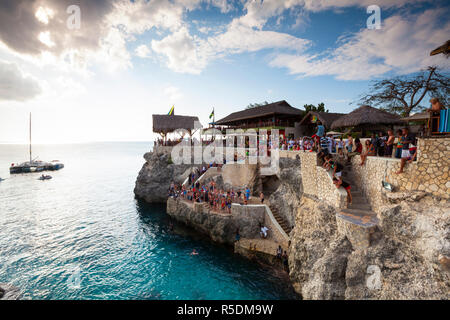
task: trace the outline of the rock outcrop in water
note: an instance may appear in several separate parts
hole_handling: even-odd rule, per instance
[[[172,163],[170,156],[171,155],[166,152],[153,151],[155,152],[149,152],[144,155],[146,162],[140,171],[136,181],[134,192],[137,197],[143,199],[149,203],[165,203],[167,200],[168,190],[172,181],[176,183],[182,183],[188,176],[194,166],[192,165],[176,165]]]
[[[322,204],[310,199],[303,199],[297,215],[295,228],[291,234],[291,242],[289,260],[290,277],[296,290],[305,299],[449,299],[450,275],[447,262],[450,252],[450,213],[447,202],[442,203],[437,199],[427,196],[421,199],[414,196],[410,198],[406,197],[397,204],[391,204],[383,208],[380,217],[380,230],[369,248],[355,248],[343,233],[339,232],[334,208]]]
[[[20,299],[21,293],[20,289],[10,284],[6,283],[0,283],[0,300],[16,300]]]
[[[200,203],[191,203],[177,199],[169,198],[167,202],[167,212],[172,218],[189,226],[202,233],[206,234],[215,242],[226,244],[233,244],[235,240],[236,230],[238,229],[241,236],[247,238],[255,238],[259,237],[259,223],[264,222],[264,208],[250,210],[245,206],[233,207],[231,214],[219,214],[215,212],[211,212],[209,208]]]

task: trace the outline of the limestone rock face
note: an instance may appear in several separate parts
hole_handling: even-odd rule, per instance
[[[269,197],[269,202],[272,206],[277,208],[279,212],[292,229],[294,225],[298,207],[300,206],[303,190],[302,180],[300,166],[300,159],[280,158],[279,164],[280,166],[280,170],[278,176],[277,176],[280,182],[279,186],[275,192]]]
[[[20,299],[21,295],[21,293],[20,289],[10,284],[6,283],[0,283],[0,300],[16,300]]]
[[[264,222],[264,207],[259,210],[250,210],[244,206],[233,206],[231,214],[219,214],[211,212],[201,203],[188,203],[178,199],[169,198],[167,202],[167,214],[176,220],[185,224],[204,234],[208,235],[215,242],[226,244],[234,244],[236,232],[238,228],[241,237],[250,239],[259,237],[259,223]]]
[[[140,171],[136,181],[134,192],[137,197],[141,198],[150,203],[165,203],[167,199],[168,190],[172,181],[176,183],[182,183],[188,176],[194,166],[195,165],[176,165],[171,162],[170,154],[158,152],[149,152],[144,155],[146,162]]]
[[[394,203],[383,207],[379,215],[380,223],[378,237],[373,239],[369,248],[354,248],[344,234],[339,233],[333,208],[309,199],[303,199],[298,211],[295,227],[291,234],[289,261],[290,277],[295,289],[305,299],[450,299],[450,271],[448,267],[450,252],[450,212],[449,205],[434,197],[412,194],[409,198],[404,196],[392,198]]]

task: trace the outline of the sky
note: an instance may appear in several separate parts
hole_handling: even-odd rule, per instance
[[[369,91],[371,80],[413,74],[434,64],[446,71],[450,71],[450,60],[441,55],[429,56],[429,52],[447,41],[450,33],[449,1],[432,0],[235,0],[149,0],[0,0],[0,143],[25,143],[28,139],[28,118],[31,111],[33,118],[33,142],[38,143],[63,143],[105,141],[148,141],[156,138],[152,131],[152,114],[166,114],[173,104],[177,115],[196,115],[205,127],[213,107],[217,120],[252,103],[285,100],[294,107],[323,102],[330,112],[347,113],[356,108],[359,97]],[[368,28],[368,20],[374,13],[367,8],[374,5],[380,8],[380,28]]]

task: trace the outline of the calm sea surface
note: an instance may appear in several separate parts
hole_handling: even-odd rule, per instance
[[[151,143],[94,143],[90,144],[55,145],[34,145],[33,154],[46,161],[57,159],[65,163],[65,168],[56,172],[48,172],[54,179],[46,181],[37,180],[40,174],[9,175],[9,165],[13,162],[27,161],[27,145],[0,145],[0,177],[6,179],[0,183],[0,282],[6,282],[21,288],[24,299],[285,299],[292,298],[291,291],[279,275],[233,254],[229,248],[215,245],[203,237],[180,225],[175,225],[175,230],[170,233],[164,206],[143,204],[134,199],[133,188],[138,173],[144,161],[143,154],[150,149]],[[198,256],[188,255],[194,247],[200,252]]]

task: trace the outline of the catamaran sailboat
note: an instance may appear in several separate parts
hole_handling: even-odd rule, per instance
[[[10,169],[11,174],[21,173],[40,172],[46,170],[58,170],[63,168],[65,164],[63,164],[57,160],[54,160],[50,162],[45,162],[40,160],[32,159],[32,155],[31,132],[31,112],[30,114],[29,133],[30,137],[29,144],[29,161],[18,164],[11,164]]]

